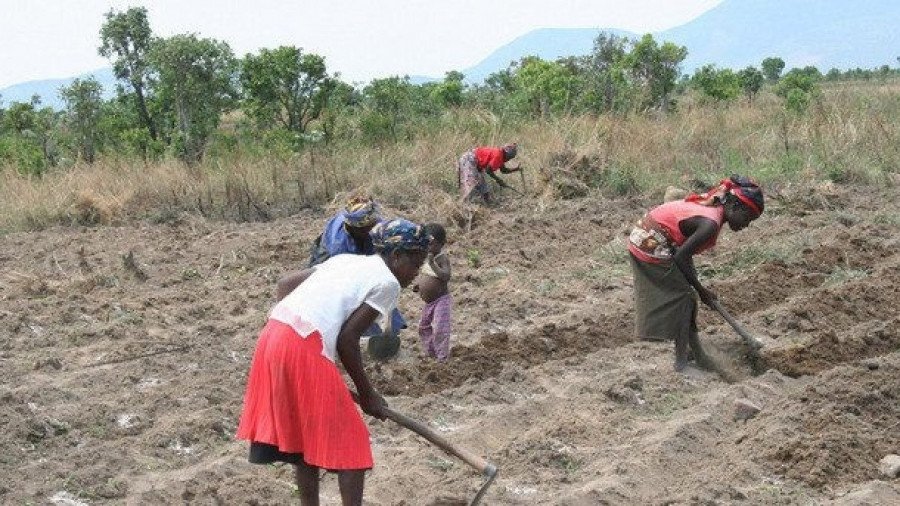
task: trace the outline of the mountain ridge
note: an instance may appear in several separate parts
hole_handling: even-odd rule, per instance
[[[900,2],[893,0],[854,0],[851,11],[844,0],[726,0],[685,24],[652,34],[659,41],[667,41],[688,47],[688,54],[681,71],[687,74],[706,63],[736,69],[759,64],[765,57],[776,56],[785,60],[788,68],[814,65],[824,72],[832,68],[874,68],[884,65],[896,65],[900,49]],[[507,68],[510,63],[531,55],[551,60],[566,56],[578,56],[590,53],[597,34],[605,32],[636,39],[641,35],[614,28],[539,28],[526,33],[498,48],[474,65],[461,71],[469,84],[481,83],[491,74]],[[0,90],[3,102],[28,101],[33,94],[41,94],[44,104],[57,108],[63,107],[57,88],[70,84],[76,77],[60,79],[36,80],[10,86]],[[77,76],[81,78],[94,74],[104,87],[104,97],[115,95],[115,80],[109,67]],[[414,75],[409,78],[416,85],[443,78]]]

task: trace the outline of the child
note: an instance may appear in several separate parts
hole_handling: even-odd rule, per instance
[[[429,238],[422,227],[405,220],[398,219],[376,225],[372,232],[376,254],[371,256],[344,254],[335,256],[312,268],[291,274],[278,281],[278,300],[259,338],[252,362],[237,437],[250,441],[250,462],[264,464],[280,461],[295,465],[301,504],[305,506],[318,504],[319,469],[336,471],[343,504],[361,504],[365,470],[372,468],[373,463],[368,430],[335,363],[338,357],[355,385],[362,411],[383,420],[386,402],[373,388],[364,370],[359,346],[360,336],[379,316],[388,316],[395,305],[400,291],[414,280],[427,254]]]
[[[451,269],[448,256],[442,249],[446,242],[446,231],[442,225],[435,223],[425,225],[426,232],[432,239],[429,247],[427,259],[421,270],[423,276],[414,289],[419,293],[425,304],[419,325],[419,333],[425,354],[443,362],[449,357],[449,341],[451,329],[451,317],[452,299],[449,292],[448,285],[451,275]]]

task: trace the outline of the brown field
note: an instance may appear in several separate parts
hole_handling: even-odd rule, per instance
[[[632,337],[631,279],[620,237],[627,224],[655,201],[648,197],[608,198],[594,192],[568,200],[519,201],[509,194],[498,208],[476,214],[471,232],[454,221],[452,207],[389,208],[387,212],[425,221],[445,219],[450,227],[455,299],[453,358],[443,365],[419,357],[415,326],[421,305],[413,293],[403,293],[400,307],[411,322],[397,360],[369,365],[370,374],[393,408],[431,425],[451,440],[487,457],[502,470],[485,504],[888,504],[900,500],[900,484],[879,475],[878,460],[900,450],[900,213],[895,187],[829,185],[780,187],[762,219],[740,234],[724,232],[718,250],[698,259],[698,266],[736,318],[767,342],[760,360],[750,363],[737,335],[714,313],[700,309],[701,336],[735,377],[732,384],[701,370],[673,373],[671,345],[637,342]],[[283,504],[295,500],[290,468],[246,464],[246,444],[233,439],[254,340],[272,303],[273,283],[279,274],[305,264],[308,245],[328,215],[322,210],[307,210],[268,222],[235,224],[181,214],[162,220],[93,227],[54,227],[0,237],[0,504]],[[369,420],[377,466],[367,478],[366,504],[463,504],[483,482],[473,470],[392,423]],[[734,420],[734,401],[747,398],[763,409],[748,421]],[[335,476],[323,477],[323,504],[339,504]]]

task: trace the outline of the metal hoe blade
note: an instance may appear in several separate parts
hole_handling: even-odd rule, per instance
[[[392,333],[388,334],[383,334],[370,337],[367,345],[367,349],[370,356],[377,360],[386,360],[393,357],[398,353],[401,343],[398,335]]]
[[[488,479],[482,486],[469,504],[472,506],[478,506],[485,495],[488,489],[492,484],[496,478],[498,473],[498,469],[490,463],[484,472]]]

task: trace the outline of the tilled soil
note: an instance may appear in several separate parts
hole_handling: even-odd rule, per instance
[[[900,485],[878,474],[878,460],[900,450],[900,283],[900,210],[891,188],[831,187],[830,193],[813,200],[786,190],[768,206],[766,215],[741,234],[724,231],[717,250],[696,259],[701,273],[735,317],[767,344],[754,358],[715,312],[700,309],[701,338],[730,372],[731,383],[700,369],[674,373],[671,344],[636,342],[632,335],[631,279],[621,234],[652,202],[646,199],[607,199],[597,196],[547,203],[507,201],[481,215],[470,232],[450,224],[455,333],[451,360],[442,365],[420,357],[415,324],[422,305],[413,293],[403,293],[400,306],[410,322],[399,357],[389,362],[368,362],[369,373],[392,407],[428,424],[454,442],[485,456],[502,470],[485,504],[728,504],[890,503],[900,497]],[[308,246],[328,214],[311,211],[289,219],[249,224],[210,222],[187,215],[171,223],[89,228],[61,228],[0,236],[0,476],[0,504],[182,503],[277,504],[296,501],[290,468],[246,464],[246,444],[233,439],[254,341],[271,305],[274,282],[280,274],[305,264]],[[367,504],[464,504],[484,481],[474,471],[393,423],[369,420],[377,466],[367,478]],[[335,477],[323,476],[323,503],[340,504]],[[752,419],[735,419],[735,402],[743,398],[761,409]],[[421,209],[408,216],[425,222],[443,219]]]

